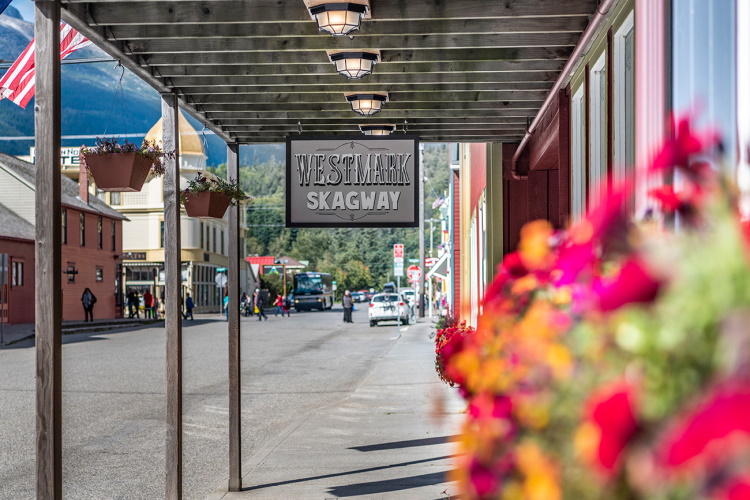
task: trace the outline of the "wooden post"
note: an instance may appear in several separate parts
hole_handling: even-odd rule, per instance
[[[62,310],[61,281],[61,194],[60,149],[61,140],[59,38],[60,34],[60,1],[36,1],[35,6],[35,54],[36,76],[35,123],[36,169],[35,218],[36,240],[35,263],[36,391],[36,439],[37,499],[62,499],[62,461],[61,332]]]
[[[239,262],[241,256],[240,245],[245,243],[240,241],[239,218],[241,213],[239,205],[229,207],[228,228],[229,249],[228,254],[228,276],[227,287],[229,298],[228,326],[229,402],[229,491],[235,492],[241,491],[242,485],[241,454],[241,366],[240,343],[240,296]],[[227,174],[228,180],[239,180],[238,156],[239,143],[228,144],[227,153]]]
[[[164,196],[165,308],[166,350],[166,390],[167,402],[166,435],[166,499],[171,500],[182,499],[182,471],[183,467],[182,434],[182,290],[180,212],[179,192],[180,188],[179,157],[178,105],[176,95],[171,93],[162,94],[162,138],[164,152],[175,152],[175,158],[165,158]]]
[[[421,319],[425,317],[425,295],[424,291],[425,285],[425,249],[424,238],[425,234],[424,205],[424,143],[419,143],[419,163],[417,167],[419,174],[418,184],[419,232],[419,265],[421,272],[418,282],[418,293],[414,295],[418,301],[418,315]]]

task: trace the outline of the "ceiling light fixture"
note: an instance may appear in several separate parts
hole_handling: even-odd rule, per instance
[[[350,79],[359,79],[372,73],[374,65],[378,62],[380,57],[378,52],[368,52],[361,51],[357,52],[333,52],[329,54],[329,58],[335,66],[338,73]]]
[[[346,98],[351,104],[353,111],[364,116],[371,116],[377,113],[382,109],[382,105],[388,100],[387,94],[376,94],[370,93],[366,94],[345,94]]]
[[[368,6],[355,3],[323,3],[325,4],[316,5],[309,8],[310,15],[317,22],[319,30],[334,36],[344,36],[356,30],[360,29],[361,21],[365,16],[368,10]]]
[[[364,135],[381,136],[386,136],[390,134],[395,131],[396,127],[395,125],[389,125],[360,125],[359,127],[361,131]]]

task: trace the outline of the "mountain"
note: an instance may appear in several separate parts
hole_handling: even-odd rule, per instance
[[[95,46],[90,46],[73,53],[65,62],[86,58],[106,59],[108,62],[68,64],[62,65],[62,135],[87,135],[98,136],[117,134],[138,142],[162,115],[158,93],[147,84],[127,70],[123,71],[109,56]],[[34,137],[33,99],[24,110],[6,99],[0,101],[0,151],[12,155],[27,155],[34,139],[4,139],[8,137]],[[33,37],[33,24],[23,20],[16,9],[9,6],[0,17],[0,64],[3,64],[0,74],[4,74],[7,69],[25,49]],[[284,145],[244,146],[240,149],[240,162],[244,164],[265,163],[275,158],[277,163],[285,161]],[[217,165],[226,162],[226,144],[212,133],[205,133],[209,165]],[[63,146],[77,146],[94,143],[94,139],[63,139]],[[196,119],[187,118],[200,134],[203,127]],[[122,73],[122,94],[116,91]]]

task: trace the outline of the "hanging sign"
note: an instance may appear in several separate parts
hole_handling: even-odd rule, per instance
[[[418,188],[419,142],[416,136],[399,135],[393,136],[357,136],[334,137],[294,136],[287,137],[286,204],[286,227],[418,227]]]

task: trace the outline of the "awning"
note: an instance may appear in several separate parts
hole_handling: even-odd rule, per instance
[[[445,252],[427,273],[425,278],[429,279],[435,276],[440,278],[447,279],[448,265],[448,259],[451,252]]]

